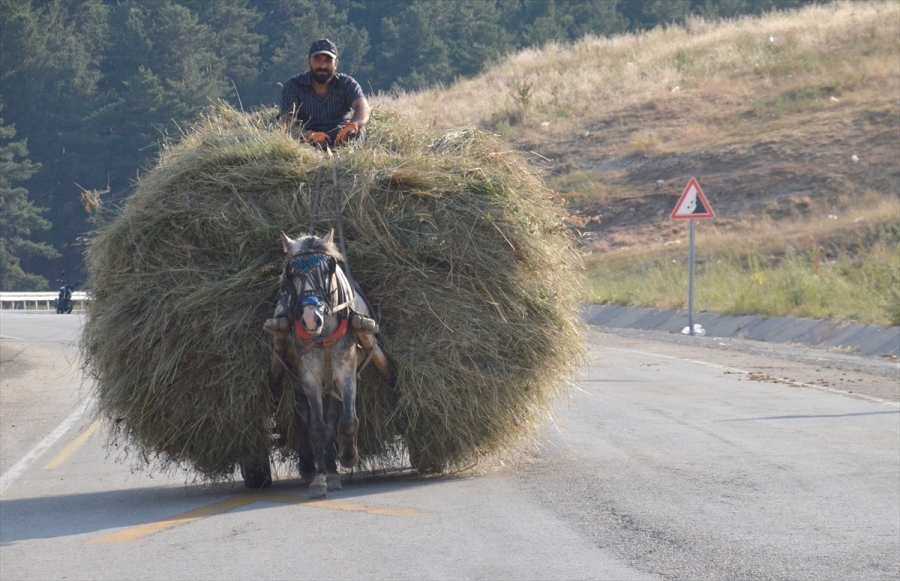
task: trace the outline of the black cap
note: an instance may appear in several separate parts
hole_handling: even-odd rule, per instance
[[[328,54],[336,59],[337,57],[337,47],[333,42],[327,39],[321,39],[316,41],[310,46],[309,57],[313,57],[319,54]]]

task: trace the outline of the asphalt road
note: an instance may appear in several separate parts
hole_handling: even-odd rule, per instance
[[[183,475],[132,471],[132,458],[103,446],[105,439],[84,407],[91,389],[76,372],[79,316],[3,314],[0,320],[0,579],[248,579],[253,578],[474,579],[898,579],[900,572],[900,381],[895,363],[853,366],[853,359],[834,362],[820,356],[782,358],[707,342],[670,342],[652,334],[590,334],[590,362],[539,438],[511,459],[461,475],[416,480],[405,474],[355,479],[323,502],[308,502],[297,481],[285,476],[263,494],[247,493],[240,482],[210,485],[192,482]]]

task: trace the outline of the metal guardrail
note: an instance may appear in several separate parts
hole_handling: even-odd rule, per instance
[[[58,296],[58,292],[0,292],[0,310],[26,310],[49,311],[55,312],[55,302]],[[89,294],[85,291],[76,291],[72,293],[73,306],[75,310],[83,310],[84,304],[89,298]]]

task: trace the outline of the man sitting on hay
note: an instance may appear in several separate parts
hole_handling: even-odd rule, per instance
[[[309,70],[292,78],[285,83],[282,91],[279,118],[283,126],[291,131],[291,135],[321,148],[341,146],[356,141],[365,141],[365,128],[370,116],[370,107],[357,81],[350,76],[335,72],[339,63],[336,44],[327,39],[319,39],[312,44],[308,56]]]

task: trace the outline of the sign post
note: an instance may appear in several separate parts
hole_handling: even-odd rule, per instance
[[[695,249],[695,219],[713,219],[715,215],[709,203],[706,199],[696,179],[692,177],[680,198],[670,217],[674,220],[690,220],[689,259],[688,311],[689,317],[689,333],[692,337],[695,333],[693,319],[694,277]]]

